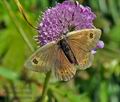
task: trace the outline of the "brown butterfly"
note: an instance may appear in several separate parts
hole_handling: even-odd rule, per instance
[[[53,71],[58,79],[66,81],[69,80],[75,75],[77,68],[81,69],[85,69],[91,66],[91,65],[93,61],[93,55],[91,52],[92,49],[96,47],[96,45],[100,38],[101,34],[101,30],[99,29],[85,29],[81,30],[70,32],[57,41],[53,41],[41,47],[26,61],[25,66],[25,67],[35,71],[42,72],[47,72],[51,70],[52,71]],[[76,65],[80,67],[75,67]]]

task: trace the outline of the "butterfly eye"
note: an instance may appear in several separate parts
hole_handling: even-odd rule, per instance
[[[94,37],[93,34],[94,33],[90,33],[89,37],[92,39]]]
[[[36,64],[38,64],[38,60],[37,59],[33,59],[33,63]]]

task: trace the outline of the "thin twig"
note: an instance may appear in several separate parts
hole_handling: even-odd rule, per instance
[[[28,21],[28,17],[25,12],[25,11],[22,6],[20,2],[18,1],[20,0],[14,0],[14,1],[16,4],[20,12],[23,16],[25,20],[30,26],[36,30],[37,30],[37,27],[33,26],[29,20]]]

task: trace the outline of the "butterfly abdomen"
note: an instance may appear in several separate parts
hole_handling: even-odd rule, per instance
[[[71,64],[76,64],[74,65],[78,64],[73,52],[72,51],[68,43],[67,44],[67,40],[64,38],[65,39],[61,39],[58,43],[58,45],[62,50],[67,58]]]

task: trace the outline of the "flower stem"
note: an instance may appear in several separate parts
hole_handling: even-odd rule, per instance
[[[42,92],[41,101],[39,102],[44,102],[45,101],[45,97],[47,93],[48,85],[51,74],[51,71],[49,71],[48,73],[47,71],[46,77],[44,83],[43,91]]]

